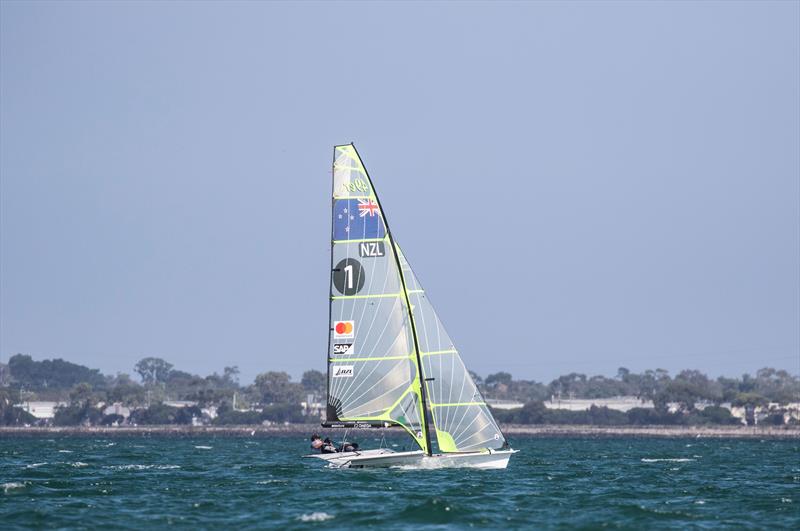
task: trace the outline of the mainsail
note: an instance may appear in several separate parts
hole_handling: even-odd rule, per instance
[[[353,144],[334,147],[332,209],[333,213],[328,371],[328,422],[348,422],[402,426],[425,452],[431,453],[431,433],[435,433],[439,451],[460,452],[502,448],[506,441],[412,270],[393,238],[371,181]]]

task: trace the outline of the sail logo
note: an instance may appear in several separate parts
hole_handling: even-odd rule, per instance
[[[358,199],[358,204],[359,216],[364,217],[368,215],[373,218],[376,215],[380,215],[379,207],[377,203],[371,199],[363,200]]]
[[[376,242],[363,242],[359,244],[359,254],[361,258],[368,257],[381,257],[385,256],[385,249],[384,242],[380,241]]]
[[[366,200],[351,198],[335,199],[333,209],[333,241],[357,240],[382,239],[386,236],[385,226],[377,202],[371,199]]]
[[[348,183],[343,183],[343,187],[346,193],[365,193],[369,192],[370,188],[368,183],[362,179],[358,178],[352,180]]]
[[[345,356],[346,355],[352,355],[354,352],[354,343],[336,343],[333,347],[333,355]]]
[[[340,378],[344,377],[349,378],[353,376],[353,366],[337,365],[339,366],[334,366],[334,371],[332,377],[335,378]]]
[[[334,339],[352,339],[355,334],[355,321],[334,321],[333,332]]]

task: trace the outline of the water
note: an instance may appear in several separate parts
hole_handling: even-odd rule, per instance
[[[346,529],[363,526],[379,529],[418,529],[594,527],[800,528],[800,441],[700,439],[512,438],[513,447],[523,451],[515,455],[506,471],[450,470],[334,470],[322,468],[322,461],[298,459],[309,443],[299,436],[255,437],[7,437],[0,438],[0,527],[5,529],[39,527],[56,528],[163,528],[169,526],[189,528],[239,528]],[[371,438],[361,438],[362,447],[377,445]]]

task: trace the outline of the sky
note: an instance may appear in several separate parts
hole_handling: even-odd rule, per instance
[[[328,316],[331,163],[333,145],[354,142],[365,161],[395,235],[469,368],[482,375],[500,371],[545,382],[567,372],[614,375],[618,369],[698,369],[713,375],[740,375],[768,365],[800,373],[800,2],[271,3],[11,2],[0,3],[0,362],[19,352],[41,359],[59,357],[111,373],[129,372],[142,356],[160,356],[181,369],[204,375],[236,364],[244,383],[265,370],[285,370],[297,379],[306,369],[325,370]]]

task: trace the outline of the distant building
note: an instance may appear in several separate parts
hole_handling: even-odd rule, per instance
[[[127,420],[130,416],[131,411],[130,408],[124,406],[118,402],[105,407],[102,411],[104,415],[118,415]]]
[[[588,410],[593,406],[600,408],[605,407],[609,409],[626,412],[634,408],[654,409],[654,405],[652,401],[648,400],[642,400],[634,396],[621,396],[609,398],[577,399],[565,399],[554,397],[544,402],[544,406],[549,409],[559,409],[573,411],[584,411]]]
[[[486,404],[493,409],[511,410],[523,408],[524,403],[518,401],[512,400],[488,399],[485,399]]]
[[[176,408],[181,408],[197,406],[198,402],[194,401],[180,400],[176,400],[172,401],[164,401],[163,403],[164,405]]]
[[[48,420],[54,418],[55,412],[58,407],[66,406],[67,402],[45,401],[28,401],[15,405],[38,419]]]
[[[304,415],[309,416],[322,416],[322,415],[326,408],[325,404],[317,400],[315,396],[311,394],[308,394],[306,400],[306,401],[300,403]]]

